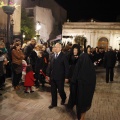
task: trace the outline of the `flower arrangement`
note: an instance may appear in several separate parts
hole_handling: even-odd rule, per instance
[[[6,14],[11,15],[12,15],[16,8],[16,7],[20,6],[16,4],[17,3],[9,2],[9,4],[5,4],[4,2],[0,0],[0,6]]]
[[[16,8],[19,6],[21,6],[16,4],[17,3],[9,2],[9,5],[4,3],[4,2],[0,0],[0,7],[7,6],[8,6]]]

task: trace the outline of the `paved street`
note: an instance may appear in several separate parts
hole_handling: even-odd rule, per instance
[[[55,108],[50,110],[48,107],[50,105],[51,101],[50,87],[47,83],[46,85],[45,92],[40,89],[32,88],[36,91],[33,93],[25,94],[24,91],[24,87],[22,87],[19,91],[15,92],[11,86],[11,81],[9,78],[6,83],[6,88],[4,91],[0,91],[3,95],[0,99],[0,120],[72,120],[76,119],[76,115],[75,108],[74,108],[73,112],[68,111],[65,106],[60,105],[60,98],[58,95],[58,107]],[[101,68],[97,69],[96,68],[97,78],[97,84],[93,100],[93,103],[91,108],[86,114],[86,120],[120,120],[119,116],[120,116],[120,68],[116,68],[115,71],[115,75],[114,82],[112,83],[105,83],[105,69]],[[67,94],[67,97],[69,94],[69,89],[68,85],[65,85],[65,90]]]

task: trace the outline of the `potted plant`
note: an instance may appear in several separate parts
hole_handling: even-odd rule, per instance
[[[12,15],[13,14],[15,9],[16,9],[17,6],[20,6],[15,4],[17,3],[9,2],[8,6],[7,4],[6,4],[2,1],[0,1],[0,7],[2,7],[3,11],[7,14]]]

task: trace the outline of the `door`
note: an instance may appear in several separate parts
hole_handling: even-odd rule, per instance
[[[104,48],[106,51],[108,48],[108,39],[104,37],[103,37],[99,39],[98,42],[98,47],[100,48]]]

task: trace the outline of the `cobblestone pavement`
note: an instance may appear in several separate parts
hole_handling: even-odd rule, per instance
[[[25,94],[24,91],[24,87],[23,87],[18,91],[14,91],[12,87],[11,86],[11,80],[7,79],[6,83],[6,87],[4,91],[0,91],[0,92],[4,95],[0,96],[0,120],[72,120],[76,119],[76,114],[75,107],[73,111],[68,111],[65,106],[60,105],[60,98],[58,94],[58,107],[55,108],[50,110],[48,107],[49,106],[51,102],[50,85],[46,84],[46,87],[44,91],[40,89],[32,88],[36,91],[33,93]],[[114,82],[112,83],[105,83],[105,69],[101,68],[97,68],[99,69],[96,69],[97,77],[97,84],[95,92],[91,109],[86,113],[86,120],[120,120],[120,77],[119,72],[120,74],[120,68],[115,68],[115,73]],[[67,99],[69,95],[69,89],[68,85],[65,85],[65,90],[67,94]]]

